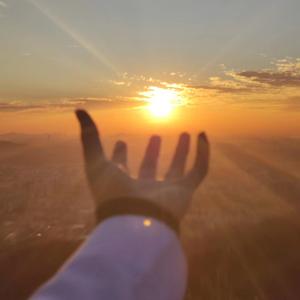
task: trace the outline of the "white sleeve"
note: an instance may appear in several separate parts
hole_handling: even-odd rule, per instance
[[[154,300],[180,300],[184,298],[187,280],[187,271],[186,260],[179,241],[174,231],[160,221],[142,216],[131,216],[117,216],[106,220],[97,227],[88,239],[55,276],[38,290],[31,299],[35,300],[58,299],[75,300],[79,299],[90,300],[96,299],[107,300]]]

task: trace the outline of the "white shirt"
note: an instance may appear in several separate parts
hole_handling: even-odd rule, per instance
[[[184,298],[187,281],[187,263],[178,238],[173,230],[159,220],[138,216],[115,216],[100,223],[88,239],[54,277],[45,284],[32,296],[32,300],[47,300],[54,299],[87,300],[91,299],[112,300],[180,300]]]

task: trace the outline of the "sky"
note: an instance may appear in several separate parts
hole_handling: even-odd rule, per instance
[[[212,0],[208,1],[194,0],[161,0],[157,1],[135,0],[0,0],[0,133],[11,132],[77,132],[73,111],[77,107],[87,108],[110,134],[125,131],[131,133],[157,131],[174,133],[181,130],[194,131],[202,129],[215,134],[231,134],[300,136],[300,0]]]

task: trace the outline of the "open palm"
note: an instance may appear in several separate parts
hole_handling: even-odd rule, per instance
[[[200,133],[197,140],[197,149],[195,162],[191,170],[186,175],[184,172],[187,156],[189,151],[190,137],[186,132],[180,135],[177,147],[169,169],[164,180],[160,181],[156,180],[156,172],[159,155],[161,140],[160,136],[152,136],[149,141],[137,178],[132,178],[129,173],[127,163],[127,145],[122,141],[118,141],[115,145],[111,160],[107,159],[96,126],[89,114],[83,110],[77,110],[76,114],[80,124],[86,172],[89,184],[96,203],[96,207],[101,207],[103,203],[112,199],[130,197],[147,200],[167,211],[173,215],[176,219],[181,219],[185,213],[191,200],[194,191],[206,176],[208,170],[209,156],[209,145],[205,133]]]

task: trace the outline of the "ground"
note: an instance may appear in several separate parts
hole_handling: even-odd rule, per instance
[[[281,139],[277,138],[212,138],[212,149],[211,166],[209,176],[195,194],[192,205],[181,226],[181,239],[189,261],[190,271],[187,299],[223,300],[300,299],[300,220],[299,216],[300,196],[300,139],[294,137]],[[6,135],[5,140],[10,142],[0,143],[0,215],[1,219],[0,234],[0,299],[25,299],[41,284],[54,273],[84,240],[94,226],[93,203],[86,184],[79,141],[67,138],[47,136],[31,137],[20,139],[15,135]],[[135,158],[140,157],[145,146],[145,138],[128,137],[132,168],[136,169],[138,162]],[[161,169],[164,169],[170,155],[170,148],[163,151]],[[111,137],[105,141],[111,149],[112,140],[118,137]]]

